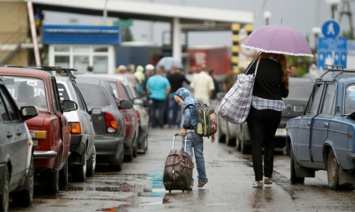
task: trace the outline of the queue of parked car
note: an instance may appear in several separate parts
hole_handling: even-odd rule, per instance
[[[95,169],[98,162],[108,163],[113,170],[121,171],[123,160],[130,161],[137,156],[137,152],[145,153],[148,148],[148,136],[149,116],[147,115],[143,98],[135,89],[131,82],[124,77],[118,78],[95,75],[95,77],[75,75],[75,69],[66,69],[55,67],[40,67],[36,68],[20,67],[0,67],[0,74],[0,176],[0,211],[7,211],[9,206],[10,198],[15,205],[29,206],[32,202],[35,185],[47,194],[56,194],[60,187],[65,187],[70,180],[82,182],[95,174]]]

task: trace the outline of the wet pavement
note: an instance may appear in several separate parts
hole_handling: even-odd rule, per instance
[[[9,211],[33,211],[40,212],[49,211],[54,212],[59,211],[74,212],[87,211],[203,211],[326,211],[354,211],[355,205],[355,192],[351,190],[334,191],[327,187],[326,173],[324,171],[316,172],[316,178],[306,178],[305,184],[291,185],[289,179],[289,156],[275,155],[274,183],[261,189],[256,189],[251,187],[254,177],[250,155],[243,155],[233,148],[220,143],[212,143],[205,137],[205,157],[207,174],[209,181],[203,188],[199,188],[195,185],[192,191],[186,192],[178,191],[166,192],[162,182],[162,174],[166,157],[172,145],[173,134],[178,131],[167,129],[162,130],[154,129],[149,134],[149,149],[146,154],[140,155],[131,162],[125,163],[121,172],[112,172],[103,164],[98,167],[95,176],[87,179],[84,183],[70,183],[68,187],[53,196],[46,196],[36,191],[34,204],[29,208],[19,208],[11,207]],[[196,168],[193,175],[196,183]]]

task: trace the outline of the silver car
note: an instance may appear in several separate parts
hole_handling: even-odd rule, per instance
[[[36,106],[23,106],[19,110],[14,100],[0,78],[0,211],[8,211],[9,207],[9,196],[11,192],[13,204],[17,205],[28,206],[33,202],[34,184],[34,177],[33,144],[32,137],[26,124],[25,120],[32,118],[38,115],[38,111]]]
[[[83,97],[73,77],[68,76],[66,77],[56,77],[57,84],[61,102],[62,100],[71,100],[76,102],[78,106],[78,110],[63,113],[68,120],[68,122],[71,127],[71,139],[69,163],[69,170],[72,175],[72,180],[81,182],[85,181],[86,177],[90,177],[94,175],[96,166],[96,149],[94,143],[95,132],[92,121],[91,117],[89,114],[87,106]]]

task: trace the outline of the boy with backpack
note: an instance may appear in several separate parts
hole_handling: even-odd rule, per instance
[[[198,104],[198,101],[191,97],[190,91],[185,88],[180,88],[175,92],[174,99],[180,106],[182,110],[182,119],[181,123],[182,127],[180,131],[179,130],[179,135],[183,137],[183,147],[185,141],[184,137],[187,136],[186,143],[187,141],[186,150],[185,150],[192,158],[193,156],[192,148],[194,150],[196,165],[198,173],[198,187],[203,187],[208,181],[206,174],[205,166],[205,162],[203,154],[203,135],[199,135],[196,131],[196,127],[198,122],[198,108],[194,105]],[[212,137],[212,144],[215,140],[215,136],[213,132]]]

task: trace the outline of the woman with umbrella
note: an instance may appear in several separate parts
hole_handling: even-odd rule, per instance
[[[262,153],[262,149],[264,146],[264,184],[272,184],[272,178],[274,154],[274,136],[281,120],[281,116],[282,110],[286,107],[282,99],[287,97],[289,92],[289,81],[286,61],[286,57],[282,54],[266,53],[263,52],[259,54],[257,59],[259,63],[257,69],[253,92],[252,104],[247,121],[252,141],[252,158],[255,177],[255,182],[253,185],[254,188],[259,188],[263,187],[262,176],[263,178]],[[255,72],[256,65],[256,61],[247,72],[251,74]]]
[[[313,56],[309,45],[305,37],[295,30],[281,25],[269,25],[263,26],[257,29],[243,42],[242,46],[260,51],[257,58],[250,68],[247,74],[253,74],[256,70],[256,76],[254,84],[251,108],[247,119],[247,123],[249,128],[252,141],[252,155],[253,167],[255,175],[255,181],[252,187],[257,188],[262,188],[264,184],[272,184],[272,178],[274,155],[274,136],[281,119],[282,110],[286,107],[282,99],[287,97],[289,92],[289,82],[286,59],[285,55],[308,56]],[[264,171],[262,161],[262,149],[264,146]]]

